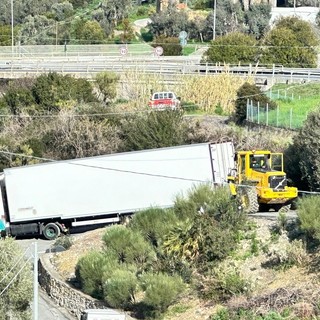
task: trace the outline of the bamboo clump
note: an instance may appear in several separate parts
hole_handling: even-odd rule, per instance
[[[118,91],[119,96],[134,102],[136,106],[138,103],[142,108],[147,106],[151,92],[162,91],[171,91],[175,92],[177,96],[181,97],[182,103],[191,103],[197,105],[199,110],[209,113],[214,113],[218,105],[224,114],[231,114],[234,110],[238,90],[245,82],[254,83],[253,77],[241,77],[228,72],[227,69],[225,72],[213,75],[203,75],[199,74],[193,75],[174,75],[169,78],[162,74],[151,74],[140,72],[136,70],[129,70],[120,77],[120,87]]]

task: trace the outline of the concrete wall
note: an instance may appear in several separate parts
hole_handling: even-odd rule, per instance
[[[62,280],[60,276],[53,268],[50,262],[50,254],[45,254],[40,257],[39,262],[39,282],[40,286],[44,289],[52,300],[58,305],[66,309],[71,314],[79,319],[83,310],[87,309],[104,308],[108,308],[105,304],[89,296],[84,294],[80,291],[73,288]]]

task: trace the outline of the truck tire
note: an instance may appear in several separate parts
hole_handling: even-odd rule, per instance
[[[44,237],[48,240],[53,240],[60,236],[60,228],[54,223],[49,223],[44,227],[43,232]]]
[[[253,214],[258,212],[259,210],[259,206],[257,194],[256,192],[256,188],[252,186],[240,186],[242,187],[238,187],[238,194],[241,206],[242,206],[243,211],[249,214]]]

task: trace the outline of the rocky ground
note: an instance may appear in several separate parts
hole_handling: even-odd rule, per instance
[[[297,315],[302,317],[314,314],[320,297],[318,255],[306,253],[301,241],[290,242],[287,233],[282,231],[277,233],[271,232],[279,227],[279,222],[261,219],[252,219],[252,223],[256,226],[254,233],[254,240],[258,248],[256,254],[247,255],[248,249],[252,244],[252,240],[243,240],[237,256],[225,261],[222,270],[233,268],[239,271],[243,277],[247,279],[250,284],[250,289],[248,295],[236,296],[225,304],[231,308],[243,307],[256,310],[260,313],[266,313],[271,310],[280,310],[284,307],[289,306],[295,310]],[[96,250],[103,247],[101,238],[106,228],[102,228],[76,235],[73,239],[74,243],[69,250],[57,253],[52,257],[52,263],[63,278],[67,281],[74,278],[75,266],[79,258],[91,250]],[[201,301],[190,296],[186,296],[175,305],[171,307],[165,319],[170,320],[207,319],[221,306],[209,301]],[[293,266],[288,267],[293,262]]]

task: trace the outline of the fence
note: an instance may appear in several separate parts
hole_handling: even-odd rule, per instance
[[[295,130],[299,129],[303,124],[307,117],[307,113],[303,114],[296,112],[291,108],[287,111],[280,111],[278,106],[274,109],[275,108],[270,108],[268,104],[265,106],[260,106],[259,103],[257,105],[253,105],[253,100],[247,102],[246,116],[246,120],[249,122],[256,123],[260,125],[270,126]]]

